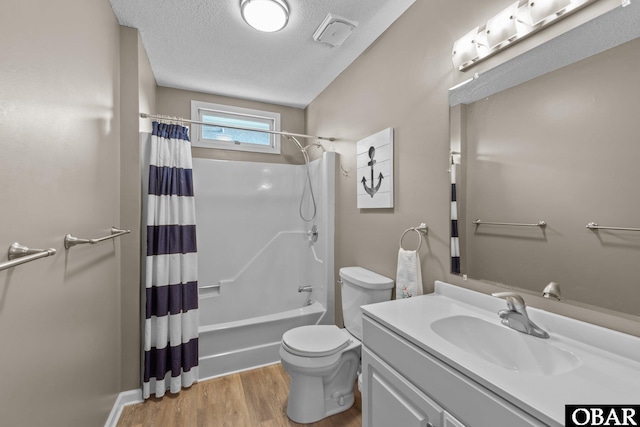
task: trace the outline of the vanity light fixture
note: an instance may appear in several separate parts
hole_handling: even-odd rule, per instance
[[[264,32],[275,32],[281,30],[287,25],[289,17],[289,9],[287,3],[283,0],[241,0],[240,6],[241,8],[241,14],[246,23],[255,29]]]
[[[455,67],[460,69],[465,64],[472,63],[478,59],[478,45],[477,40],[479,27],[476,27],[455,42],[453,46],[452,59]]]
[[[486,24],[471,31],[463,36],[454,43],[452,51],[452,60],[455,68],[463,71],[489,57],[501,50],[529,36],[554,23],[592,2],[598,0],[519,0],[488,20]]]
[[[523,8],[518,18],[528,25],[533,26],[537,25],[548,19],[554,19],[564,14],[567,7],[571,4],[571,0],[529,0]]]
[[[516,16],[518,9],[519,3],[517,1],[507,8],[488,20],[483,35],[486,41],[485,47],[489,49],[493,49],[504,43],[514,39],[518,33],[518,28]]]

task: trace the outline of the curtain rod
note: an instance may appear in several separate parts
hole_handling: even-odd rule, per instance
[[[224,127],[234,129],[252,131],[287,136],[316,139],[331,141],[335,141],[336,139],[332,137],[327,137],[317,136],[287,132],[283,132],[267,130],[259,130],[259,129],[243,127],[227,125],[220,125],[215,123],[189,120],[181,118],[159,115],[152,115],[145,113],[140,113],[140,118],[146,118],[162,120],[167,120],[200,125]]]

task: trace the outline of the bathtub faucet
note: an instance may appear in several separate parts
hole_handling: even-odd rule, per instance
[[[298,292],[312,292],[312,286],[299,286],[298,288]]]

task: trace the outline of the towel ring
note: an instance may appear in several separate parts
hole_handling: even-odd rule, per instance
[[[418,234],[419,240],[418,246],[416,250],[417,251],[419,251],[421,247],[423,238],[422,239],[423,234],[427,234],[427,228],[426,224],[422,223],[419,227],[412,227],[405,230],[401,236],[400,241],[400,248],[404,250],[402,243],[403,239],[408,232],[410,231],[414,231]]]

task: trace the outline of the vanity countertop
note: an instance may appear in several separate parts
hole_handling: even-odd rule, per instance
[[[526,307],[531,320],[550,334],[550,339],[542,339],[517,332],[501,324],[497,312],[507,307],[504,300],[438,281],[433,294],[363,306],[362,311],[368,316],[428,353],[454,368],[533,416],[550,425],[564,426],[565,405],[600,404],[640,404],[640,338],[530,307]],[[436,321],[458,316],[473,317],[512,331],[524,346],[541,344],[529,340],[540,340],[565,354],[569,353],[579,359],[576,366],[558,373],[548,374],[507,368],[490,362],[442,337],[431,327]]]

